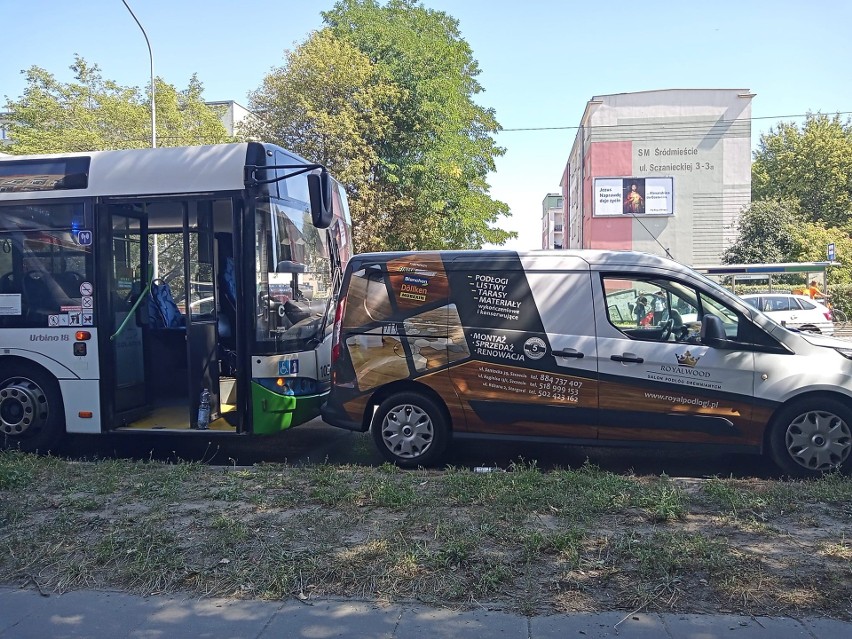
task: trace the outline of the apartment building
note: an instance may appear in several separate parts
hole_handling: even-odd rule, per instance
[[[735,225],[744,206],[751,202],[751,102],[754,95],[747,89],[673,89],[597,96],[588,101],[561,181],[565,227],[565,247],[638,250],[668,256],[685,264],[719,265],[723,251],[736,239]]]
[[[542,204],[542,226],[541,249],[559,249],[564,248],[563,235],[564,220],[563,207],[564,197],[558,193],[550,193],[544,197]]]

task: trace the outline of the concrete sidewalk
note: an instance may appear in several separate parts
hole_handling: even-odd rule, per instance
[[[41,596],[37,591],[0,587],[0,638],[33,639],[86,638],[97,639],[176,639],[187,638],[236,639],[345,638],[360,639],[467,638],[548,639],[614,637],[629,639],[704,639],[727,637],[738,639],[846,639],[852,637],[852,623],[816,618],[795,619],[779,617],[764,618],[724,615],[633,614],[619,612],[566,614],[530,617],[483,609],[463,612],[413,605],[381,606],[373,603],[333,600],[272,602],[159,596],[145,597],[105,591],[78,591],[60,595]]]

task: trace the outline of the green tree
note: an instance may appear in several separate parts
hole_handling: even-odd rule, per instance
[[[852,283],[852,238],[842,229],[828,227],[821,223],[803,222],[796,230],[794,237],[796,245],[794,251],[785,261],[813,262],[827,260],[827,248],[830,243],[835,244],[836,261],[841,265],[830,267],[827,274],[829,282],[833,285]]]
[[[295,50],[285,52],[285,65],[271,71],[264,79],[262,86],[249,95],[249,108],[260,117],[248,122],[241,132],[250,137],[276,142],[308,159],[327,165],[345,187],[349,198],[358,251],[384,249],[383,235],[386,231],[383,218],[374,212],[387,208],[392,195],[382,179],[382,162],[378,152],[387,137],[392,135],[393,113],[403,96],[403,91],[390,82],[368,58],[352,45],[335,37],[328,29],[313,34]]]
[[[747,207],[737,224],[738,238],[723,254],[723,264],[744,264],[827,261],[827,246],[834,242],[837,261],[842,265],[830,268],[828,274],[831,285],[852,283],[852,239],[843,229],[827,226],[820,222],[809,222],[802,214],[796,199],[755,201]]]
[[[475,78],[480,71],[467,42],[461,36],[457,21],[443,12],[430,10],[414,0],[390,0],[383,6],[375,0],[340,0],[330,11],[322,13],[325,21],[337,36],[352,43],[404,91],[402,100],[392,114],[394,135],[383,138],[377,151],[382,163],[379,178],[394,195],[387,206],[373,212],[384,219],[386,248],[412,249],[480,247],[484,242],[499,244],[516,235],[491,226],[509,211],[507,205],[488,196],[487,174],[495,168],[494,160],[505,152],[491,136],[501,128],[492,109],[482,108],[472,98],[484,90]]]
[[[75,80],[68,83],[59,82],[50,72],[36,66],[26,69],[27,85],[20,100],[7,100],[9,138],[13,141],[5,150],[14,154],[52,153],[148,147],[151,140],[150,98],[137,87],[124,87],[102,77],[98,66],[88,64],[81,56],[76,56],[71,68]],[[193,75],[186,90],[181,91],[159,79],[156,80],[157,140],[161,146],[176,146],[225,142],[230,140],[216,110],[204,104],[202,84]]]
[[[324,16],[328,27],[313,34],[295,50],[286,52],[284,65],[272,71],[250,98],[250,108],[263,120],[244,132],[276,142],[310,159],[325,163],[345,185],[350,197],[357,250],[410,249],[480,247],[484,242],[501,243],[516,234],[492,227],[499,217],[508,214],[508,206],[489,197],[486,176],[494,167],[494,158],[504,153],[490,136],[499,129],[493,111],[476,106],[471,97],[482,90],[474,78],[480,72],[454,21],[444,13],[427,10],[415,2],[393,0],[384,8],[374,1],[340,2]]]
[[[852,128],[849,120],[843,122],[838,115],[832,117],[822,114],[809,114],[802,128],[793,123],[783,123],[761,136],[752,168],[752,200],[792,198],[798,201],[800,209],[805,218],[832,227],[842,227],[852,231]]]
[[[726,249],[722,257],[723,264],[731,264],[775,263],[787,261],[800,250],[800,244],[796,236],[802,223],[797,201],[792,199],[785,200],[769,200],[752,202],[743,212],[736,225],[737,238],[733,245]]]

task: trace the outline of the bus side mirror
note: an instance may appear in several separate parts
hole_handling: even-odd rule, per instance
[[[322,229],[328,228],[332,220],[332,203],[331,180],[327,170],[323,167],[319,173],[313,172],[307,175],[309,193],[311,209],[312,221],[315,227]]]

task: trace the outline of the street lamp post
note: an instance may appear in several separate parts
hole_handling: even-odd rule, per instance
[[[155,86],[154,65],[152,49],[147,35],[143,27],[128,4],[126,0],[121,0],[130,13],[142,32],[146,42],[149,51],[151,82],[151,121],[152,131],[151,138],[152,148],[156,148],[156,118],[155,95]]]

